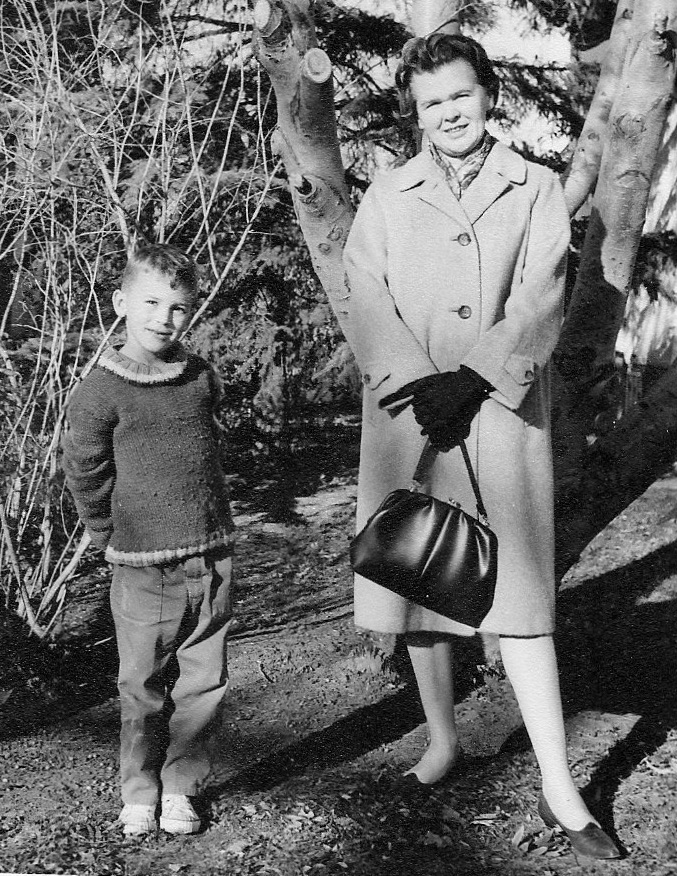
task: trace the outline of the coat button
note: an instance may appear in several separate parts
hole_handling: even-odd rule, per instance
[[[471,243],[471,239],[470,235],[463,231],[457,238],[458,243],[463,246],[467,246]]]
[[[529,369],[527,369],[524,375],[525,381],[529,382],[533,381],[535,376],[533,370]]]
[[[467,319],[471,317],[472,311],[471,307],[467,305],[462,305],[458,310],[458,314],[461,319]]]
[[[368,373],[363,375],[363,382],[365,385],[369,385],[371,381],[371,377]]]

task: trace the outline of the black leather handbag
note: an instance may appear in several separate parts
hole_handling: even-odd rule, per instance
[[[477,503],[477,518],[467,514],[455,501],[446,502],[419,491],[427,470],[437,453],[428,442],[419,460],[411,489],[400,489],[390,492],[351,543],[350,554],[352,567],[355,572],[420,605],[455,621],[477,628],[491,608],[496,584],[498,545],[496,536],[489,526],[486,512],[465,443],[461,440],[460,445]]]

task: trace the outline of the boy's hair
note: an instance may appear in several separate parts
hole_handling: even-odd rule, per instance
[[[412,38],[405,43],[402,52],[402,57],[395,75],[395,81],[399,92],[400,116],[404,121],[416,121],[417,116],[415,103],[411,91],[411,81],[414,74],[434,71],[456,60],[464,60],[469,63],[475,72],[479,83],[496,102],[500,83],[493,66],[484,49],[477,41],[467,36],[434,32],[428,36]]]
[[[130,251],[122,278],[122,286],[131,281],[142,267],[147,267],[170,279],[170,288],[180,288],[195,297],[198,287],[198,268],[193,259],[180,249],[170,244],[161,243],[151,244],[144,243],[136,246]]]

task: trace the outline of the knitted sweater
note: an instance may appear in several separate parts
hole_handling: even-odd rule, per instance
[[[105,558],[114,563],[136,566],[158,565],[205,552],[228,543],[232,537],[233,525],[229,508],[227,487],[219,460],[218,435],[213,413],[219,395],[216,374],[203,359],[187,353],[180,346],[174,361],[151,367],[134,361],[112,348],[107,348],[72,397],[67,410],[68,427],[62,443],[67,484],[73,496],[79,514],[95,545],[105,549]]]

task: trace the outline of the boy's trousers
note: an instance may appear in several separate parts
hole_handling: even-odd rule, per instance
[[[210,764],[207,744],[210,732],[220,717],[220,709],[227,685],[226,637],[231,615],[230,591],[232,564],[230,550],[160,566],[142,567],[115,565],[110,596],[120,661],[118,684],[121,705],[120,762],[123,803],[156,804],[161,793],[194,795],[209,773]]]

